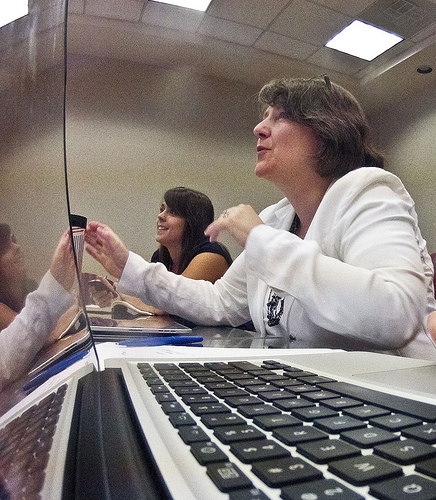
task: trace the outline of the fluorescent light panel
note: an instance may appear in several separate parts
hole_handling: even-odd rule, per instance
[[[205,12],[212,0],[153,0],[162,3],[188,8]]]
[[[403,40],[401,37],[357,20],[355,20],[327,43],[326,46],[371,62],[376,57]]]
[[[0,27],[4,26],[28,14],[29,13],[28,6],[28,0],[0,0]]]

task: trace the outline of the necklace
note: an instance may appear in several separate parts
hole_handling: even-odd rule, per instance
[[[295,214],[295,215],[290,228],[290,233],[295,234],[296,234],[299,229],[301,225],[301,222],[297,214]]]

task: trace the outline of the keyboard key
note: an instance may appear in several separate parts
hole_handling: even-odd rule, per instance
[[[200,403],[205,403],[218,402],[217,398],[210,394],[198,394],[194,395],[190,394],[191,395],[186,395],[182,396],[182,401],[188,405]]]
[[[232,397],[248,397],[250,396],[249,392],[246,391],[240,388],[235,386],[234,388],[222,389],[216,389],[214,390],[214,394],[220,398],[226,399],[226,400],[231,398]]]
[[[264,404],[259,405],[247,405],[239,407],[238,411],[247,418],[254,418],[260,415],[269,415],[280,414],[280,411],[272,405]]]
[[[166,414],[175,413],[180,413],[185,412],[185,409],[180,403],[176,402],[165,402],[161,404],[162,409]]]
[[[299,381],[285,377],[281,379],[271,381],[271,386],[273,386],[279,388],[285,388],[289,386],[295,385],[299,385],[300,383]]]
[[[273,385],[269,384],[263,384],[259,385],[254,385],[250,387],[246,387],[246,388],[250,393],[259,395],[260,394],[264,392],[270,392],[274,390],[275,388]],[[292,397],[291,393],[290,395],[289,393],[288,397]]]
[[[436,449],[429,445],[412,439],[407,439],[405,440],[397,441],[374,447],[374,453],[394,462],[404,465],[409,465],[419,461],[431,458],[436,456]]]
[[[325,440],[303,443],[297,445],[297,451],[311,460],[316,463],[325,464],[335,460],[349,458],[360,455],[361,453],[360,449],[338,439],[327,439]]]
[[[257,462],[253,463],[252,470],[261,480],[271,487],[279,487],[289,484],[293,484],[305,481],[310,481],[322,478],[322,472],[299,458],[288,457],[286,458]]]
[[[207,466],[207,473],[220,491],[225,492],[229,492],[233,490],[246,488],[250,488],[252,485],[251,481],[249,480],[235,464],[228,462],[222,463],[211,464]]]
[[[341,409],[354,407],[358,406],[362,406],[362,402],[359,401],[351,398],[343,397],[339,397],[341,398],[335,398],[326,400],[322,400],[319,402],[321,405],[329,407],[329,408],[341,410]]]
[[[218,462],[224,462],[228,461],[227,455],[221,450],[217,444],[207,441],[209,442],[196,442],[191,444],[191,452],[199,463],[202,465],[207,465],[211,463]]]
[[[342,484],[332,479],[327,479],[325,480],[320,480],[303,483],[285,487],[282,490],[281,497],[285,500],[300,500],[304,499],[311,500],[364,500],[364,497],[347,488]]]
[[[415,469],[418,472],[425,474],[434,478],[436,478],[436,458],[432,458],[434,459],[427,460],[416,464]]]
[[[377,497],[386,500],[409,500],[413,498],[421,500],[434,500],[436,497],[436,482],[417,475],[410,475],[394,479],[370,486],[370,493]]]
[[[270,370],[265,370],[260,368],[255,364],[248,361],[235,361],[233,362],[228,362],[229,366],[240,369],[240,370],[248,372],[258,371],[262,371],[266,372]]]
[[[292,415],[305,421],[310,422],[320,418],[329,417],[333,417],[338,416],[338,412],[322,406],[314,406],[310,407],[302,408],[292,410]]]
[[[295,397],[292,398],[283,400],[278,400],[274,401],[273,405],[284,411],[288,411],[292,410],[296,408],[311,407],[313,406],[313,403],[303,399]]]
[[[246,425],[236,425],[238,426],[223,427],[215,428],[214,433],[220,441],[226,444],[233,443],[239,441],[245,441],[257,439],[264,439],[267,437],[261,431],[256,428],[252,426]]]
[[[251,463],[258,460],[262,460],[285,457],[290,455],[290,452],[275,441],[265,439],[259,440],[244,442],[238,442],[231,445],[231,450],[235,455],[240,460],[244,463]]]
[[[195,404],[191,405],[192,412],[196,415],[202,415],[216,413],[230,413],[231,409],[223,403],[213,403]]]
[[[182,380],[175,380],[168,382],[168,384],[171,388],[186,387],[193,387],[198,385],[194,380],[190,379],[186,379]]]
[[[260,490],[256,488],[250,488],[252,489],[237,490],[229,493],[229,500],[270,500],[268,496]]]
[[[315,385],[322,383],[330,382],[335,381],[332,379],[327,377],[315,375],[311,376],[308,376],[301,379],[306,383],[310,384]],[[297,381],[300,377],[301,376],[297,376]],[[334,397],[337,397],[336,393]]]
[[[177,428],[181,426],[188,425],[194,425],[197,423],[196,422],[190,414],[185,412],[186,413],[170,413],[168,417],[173,426]]]
[[[290,380],[288,378],[281,375],[271,372],[271,373],[260,375],[258,377],[259,379],[270,382],[286,379]]]
[[[246,420],[239,415],[235,413],[225,413],[221,414],[206,414],[201,417],[201,421],[209,428],[216,428],[216,427],[233,425],[246,424]]]
[[[190,426],[181,426],[178,431],[180,436],[186,444],[197,442],[208,441],[210,438],[202,428],[196,425]]]
[[[389,410],[377,406],[370,405],[361,406],[342,410],[346,414],[362,420],[369,420],[370,418],[377,417],[390,414]]]
[[[265,430],[270,431],[276,428],[281,427],[287,427],[292,426],[301,425],[302,422],[298,419],[288,414],[278,414],[276,415],[262,415],[254,417],[253,422],[260,427]]]
[[[153,365],[156,370],[160,372],[165,372],[165,370],[179,370],[179,367],[174,363],[167,363],[161,362],[163,363],[154,363],[154,365]]]
[[[161,384],[156,384],[150,385],[151,392],[154,394],[161,393],[170,393],[170,392],[166,385],[159,383]]]
[[[288,391],[284,390],[278,390],[274,391],[263,391],[258,393],[258,396],[264,400],[268,402],[273,402],[284,399],[288,399],[291,395]]]
[[[336,461],[329,464],[329,471],[356,486],[362,486],[370,484],[374,482],[380,481],[402,475],[403,472],[401,468],[394,465],[387,461],[372,455],[366,455],[343,460]]]
[[[315,421],[314,424],[317,427],[325,431],[333,434],[337,434],[346,431],[366,427],[365,423],[352,417],[345,415],[342,416],[326,418],[323,418]]]
[[[317,402],[321,400],[324,400],[337,398],[337,394],[329,391],[323,390],[317,390],[319,391],[308,392],[304,394],[302,394],[302,397],[309,400],[310,401]]]
[[[155,394],[155,396],[156,400],[160,403],[165,402],[175,402],[176,400],[174,396],[169,392],[159,392]]]
[[[205,362],[204,364],[204,368],[206,368],[210,370],[217,371],[221,370],[222,371],[229,370],[233,370],[233,367],[228,364],[229,363],[223,362]]]
[[[195,385],[187,387],[179,387],[175,388],[175,393],[180,396],[189,395],[208,394],[208,392],[202,387],[197,384],[195,384]]]
[[[414,438],[421,441],[425,442],[429,444],[436,444],[436,424],[423,424],[415,427],[408,428],[402,431],[402,435],[408,437]]]
[[[257,397],[253,396],[247,396],[246,394],[241,396],[237,396],[225,397],[224,399],[227,404],[233,407],[237,407],[247,405],[262,404],[262,400]]]
[[[298,385],[288,386],[287,389],[290,392],[294,394],[303,394],[309,392],[315,392],[319,390],[320,389],[316,387],[308,384],[300,384]]]
[[[193,372],[201,370],[204,370],[204,366],[202,364],[194,362],[180,362],[179,364],[180,368],[181,368],[190,373]]]
[[[260,385],[265,385],[263,381],[259,379],[255,378],[256,379],[251,378],[250,379],[244,380],[240,380],[236,381],[237,385],[243,387],[250,388],[251,386]]]
[[[403,429],[421,424],[422,422],[415,418],[406,415],[396,414],[391,414],[382,417],[372,418],[369,421],[370,424],[384,429],[393,432],[401,431]]]
[[[304,426],[302,425],[297,427],[288,427],[275,429],[273,432],[273,436],[289,446],[295,446],[300,443],[310,441],[314,441],[328,438],[328,435],[321,431],[311,426]]]
[[[285,373],[286,371],[287,376],[298,378],[311,377],[316,376],[316,374],[315,373],[303,370],[299,370],[295,369],[291,371],[284,369]]]
[[[394,440],[398,440],[399,436],[389,432],[382,429],[374,428],[364,428],[351,431],[348,431],[341,433],[341,437],[352,444],[365,448],[371,448],[376,445],[386,443]]]

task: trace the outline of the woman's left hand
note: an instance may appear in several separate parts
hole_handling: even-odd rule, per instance
[[[59,242],[53,257],[50,269],[52,276],[68,291],[70,291],[73,285],[76,273],[70,234],[70,230],[66,230],[63,234]]]
[[[220,231],[226,231],[243,247],[245,247],[246,241],[250,232],[254,227],[264,223],[251,206],[242,204],[235,207],[230,208],[224,211],[221,216],[207,227],[205,231],[205,235],[210,237],[211,242],[217,241]]]

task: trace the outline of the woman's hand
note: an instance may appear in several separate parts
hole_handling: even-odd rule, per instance
[[[102,265],[111,276],[120,279],[128,258],[129,252],[127,248],[121,240],[112,230],[109,226],[99,222],[89,222],[85,234],[85,240],[87,244],[86,251]]]
[[[55,251],[51,264],[50,271],[53,277],[68,291],[72,288],[76,275],[74,259],[71,242],[70,231],[66,230],[63,234]]]
[[[254,227],[263,223],[263,222],[250,205],[241,205],[225,210],[220,217],[207,227],[205,231],[205,235],[210,237],[211,242],[217,241],[220,231],[226,231],[243,247],[245,247],[246,241],[250,232]]]
[[[112,282],[106,278],[96,277],[98,278],[88,281],[89,292],[94,303],[102,308],[108,307],[112,304],[113,300],[120,297],[114,286],[113,282]]]

